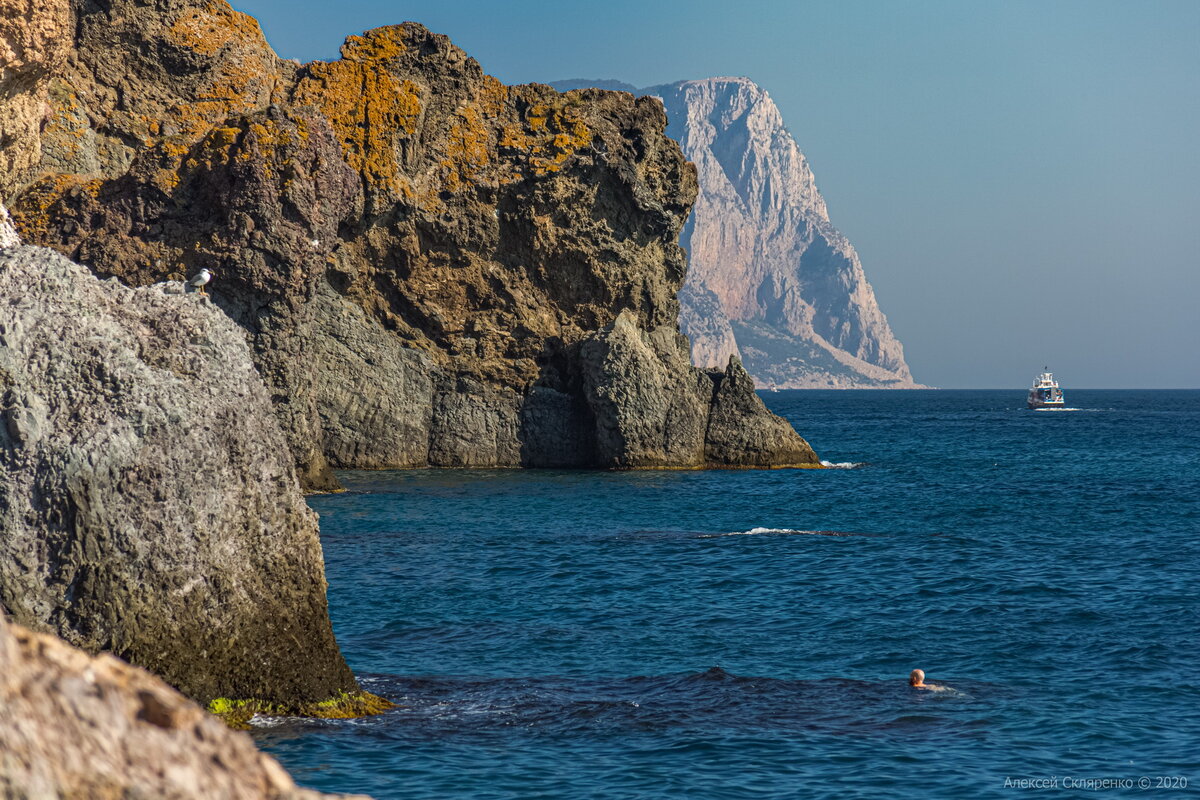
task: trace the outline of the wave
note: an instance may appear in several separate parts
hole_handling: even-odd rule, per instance
[[[806,535],[829,536],[858,536],[863,534],[841,531],[796,529],[756,527],[749,530],[710,534],[701,534],[698,538],[712,538],[728,536],[765,535]]]
[[[820,463],[823,467],[831,469],[856,469],[861,468],[867,465],[867,462],[831,462],[823,459]]]

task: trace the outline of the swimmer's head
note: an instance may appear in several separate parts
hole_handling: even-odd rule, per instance
[[[910,686],[918,686],[923,684],[925,675],[922,669],[914,669],[910,674],[909,682]]]

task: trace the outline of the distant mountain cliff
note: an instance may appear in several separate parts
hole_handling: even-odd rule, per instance
[[[853,246],[833,225],[806,159],[784,125],[779,110],[764,90],[745,78],[714,78],[643,88],[638,92],[662,98],[669,117],[668,135],[681,143],[685,157],[696,165],[699,187],[697,202],[680,238],[690,257],[688,275],[681,293],[681,327],[691,340],[693,362],[700,367],[725,364],[731,354],[738,354],[759,387],[797,388],[850,387],[906,388],[915,386],[899,343],[882,313]],[[579,86],[581,81],[565,81],[552,86]]]

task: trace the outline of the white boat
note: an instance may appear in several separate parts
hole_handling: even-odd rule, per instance
[[[1028,395],[1028,409],[1055,408],[1063,408],[1065,403],[1062,391],[1052,374],[1048,371],[1048,367],[1044,367],[1044,371],[1035,379]]]

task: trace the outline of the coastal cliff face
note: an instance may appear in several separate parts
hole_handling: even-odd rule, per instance
[[[5,712],[0,729],[0,798],[158,798],[162,800],[196,800],[234,797],[249,800],[315,800],[331,796],[299,788],[274,758],[259,752],[248,735],[234,731],[158,679],[111,656],[92,657],[54,637],[9,624],[0,613],[0,706]]]
[[[699,197],[681,240],[691,256],[681,321],[692,343],[693,362],[703,367],[724,364],[731,354],[739,353],[758,385],[785,388],[836,387],[915,387],[900,344],[892,333],[851,243],[833,227],[809,166],[783,122],[778,109],[765,91],[746,78],[714,78],[647,88],[642,92],[663,98],[670,121],[668,134],[679,141],[698,171]]]
[[[306,506],[265,387],[255,371],[243,332],[209,301],[174,282],[136,289],[98,278],[51,250],[33,247],[0,248],[0,613],[36,630],[49,631],[90,652],[108,651],[155,673],[187,695],[206,703],[216,698],[257,699],[289,710],[354,693],[359,689],[334,640],[326,606],[324,573],[316,516]]]
[[[41,132],[51,115],[46,95],[50,78],[64,63],[70,44],[70,12],[68,0],[0,0],[0,106],[4,111],[0,118],[0,198],[5,197],[26,180],[39,162]]]
[[[331,467],[494,466],[704,467],[765,465],[760,451],[711,459],[706,435],[719,388],[737,371],[703,373],[687,366],[686,344],[675,335],[686,259],[677,241],[696,193],[695,172],[665,133],[666,118],[658,100],[593,89],[560,94],[545,85],[504,86],[448,40],[411,22],[347,38],[339,61],[301,66],[274,56],[254,21],[218,0],[116,0],[101,6],[76,0],[75,41],[66,65],[50,83],[51,120],[43,134],[39,178],[17,189],[10,208],[25,239],[56,248],[99,273],[139,286],[210,267],[214,300],[245,328],[306,487],[332,488]],[[612,396],[629,392],[690,409],[686,446],[666,427],[614,411]],[[659,343],[655,358],[629,361],[588,356],[627,324]],[[814,464],[818,459],[790,426],[774,426],[780,447],[766,465]],[[773,418],[750,393],[746,428]]]

